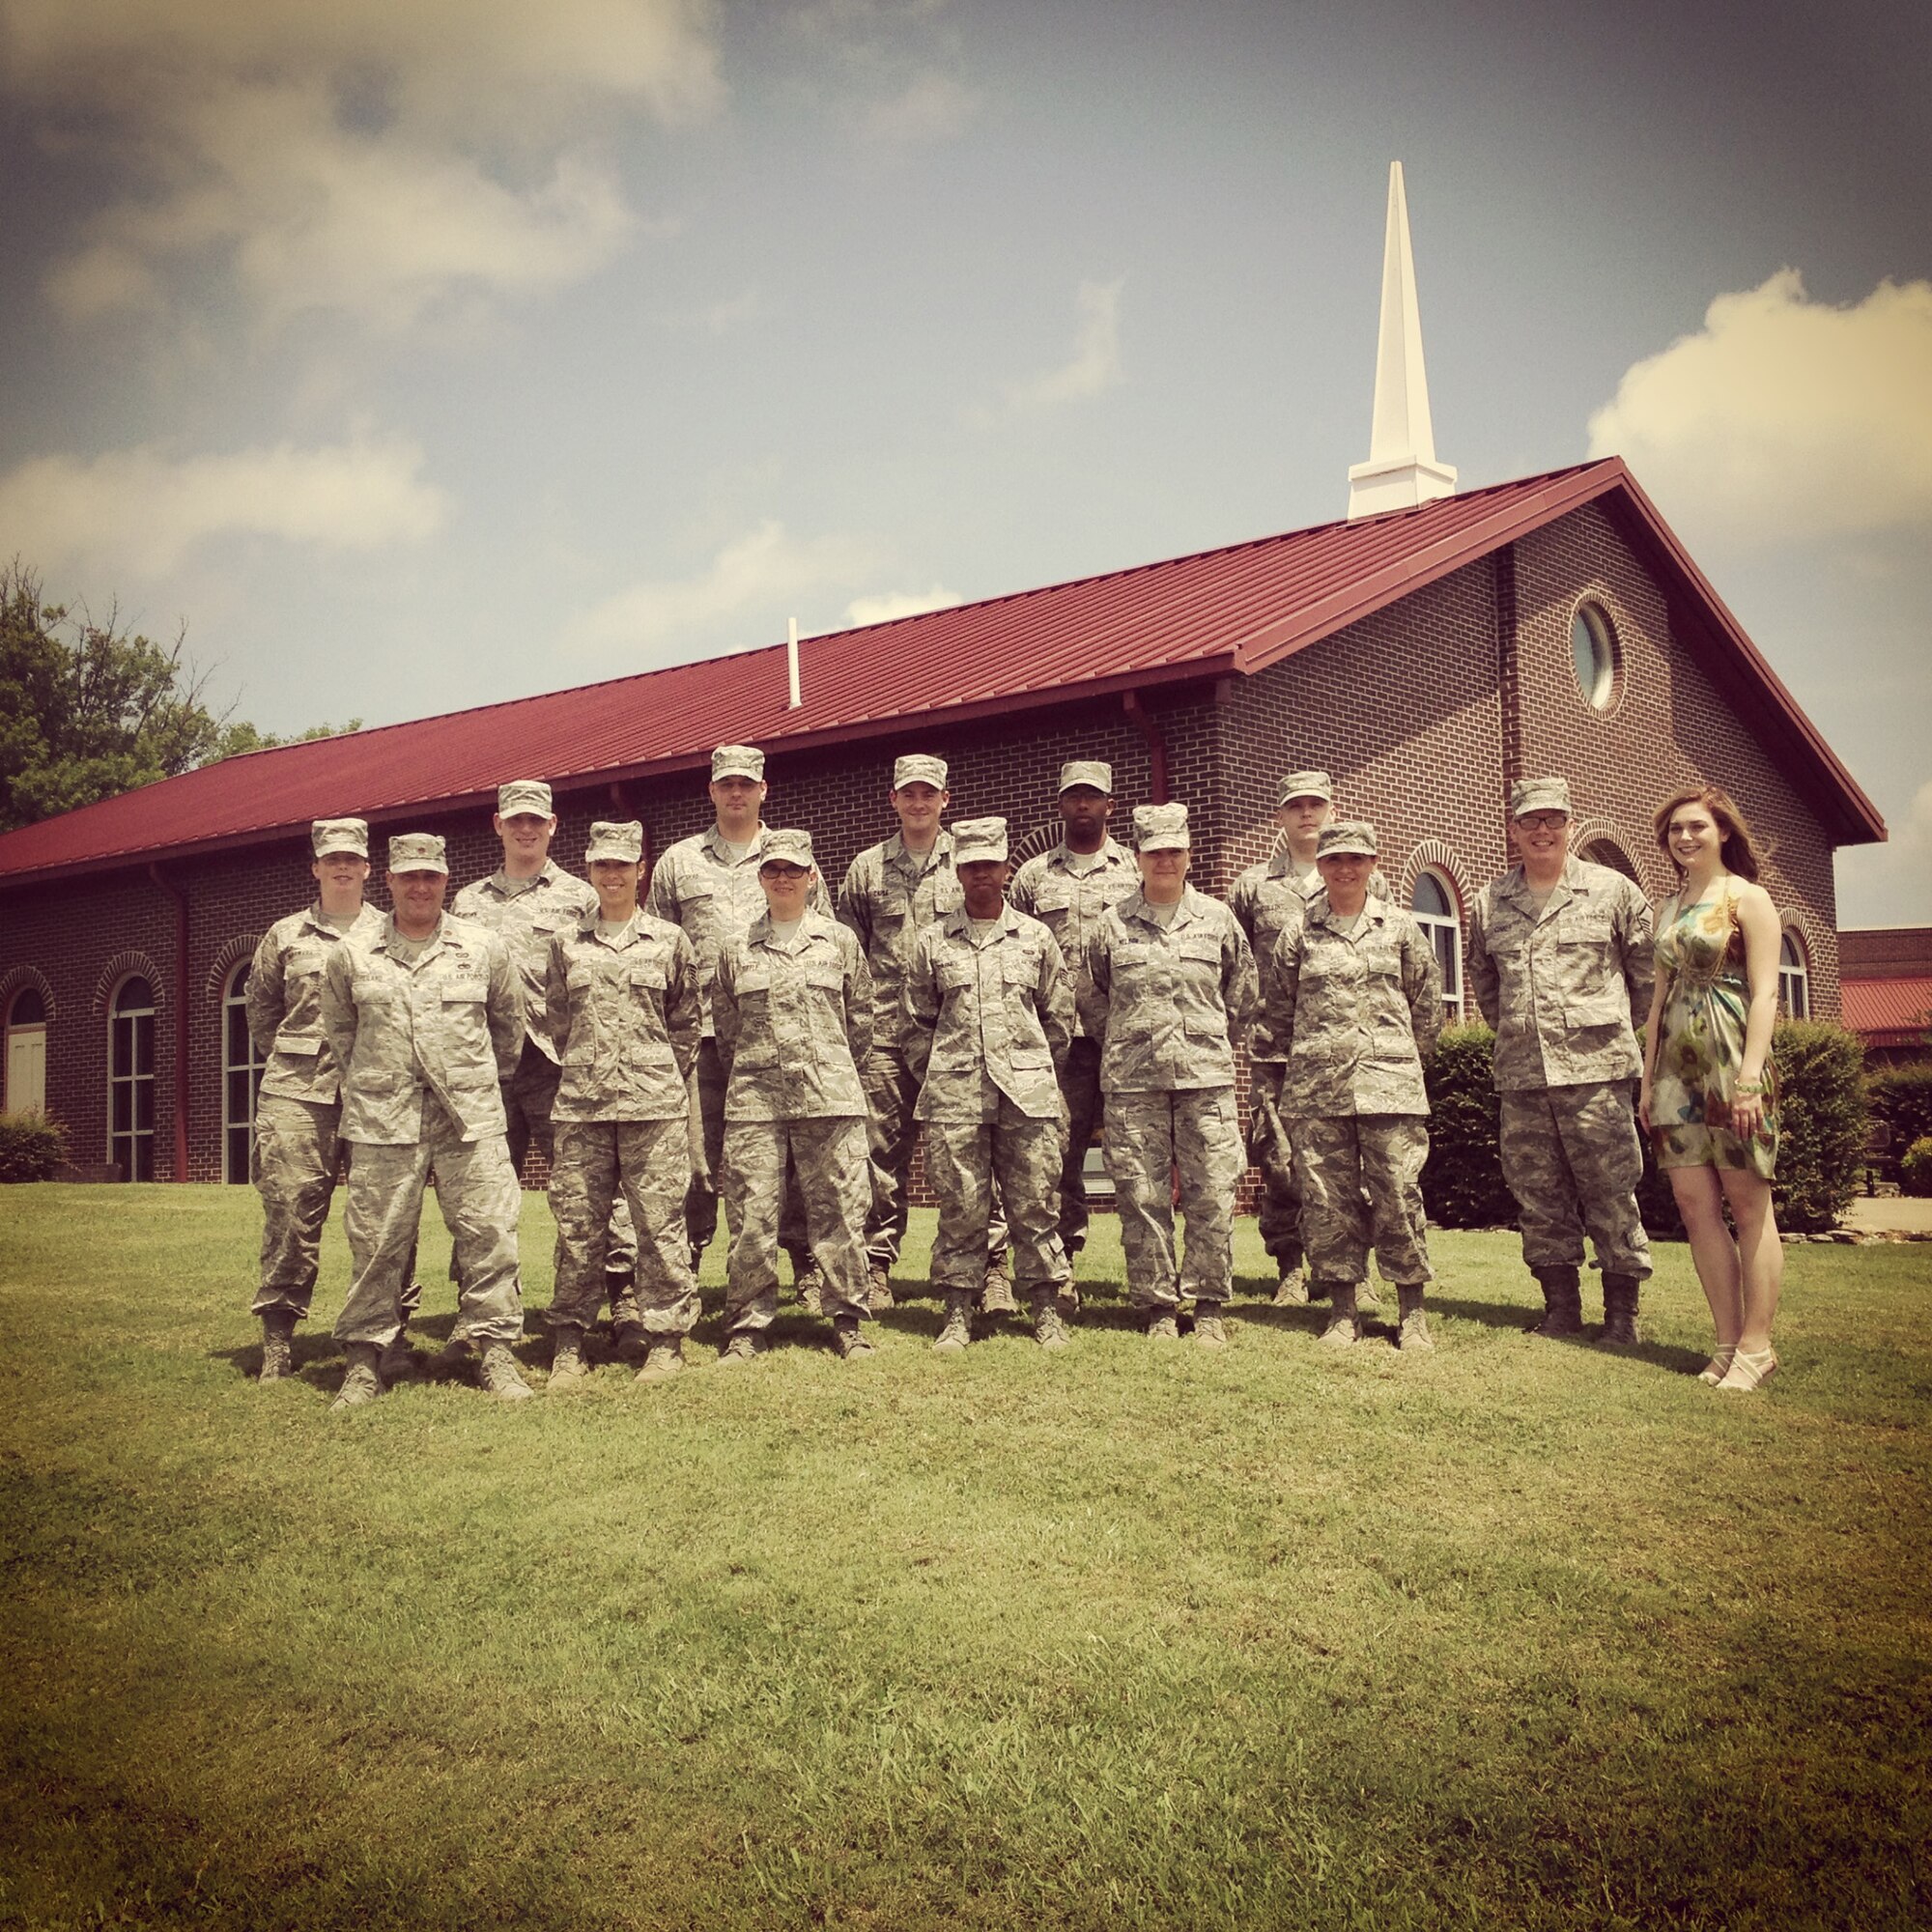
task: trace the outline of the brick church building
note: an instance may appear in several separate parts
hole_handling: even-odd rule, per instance
[[[529,776],[552,782],[561,821],[554,855],[578,873],[593,818],[641,818],[650,852],[709,824],[708,753],[718,742],[754,742],[768,753],[768,822],[809,827],[833,887],[855,853],[895,828],[887,796],[894,755],[914,749],[951,761],[952,817],[1005,814],[1027,855],[1058,838],[1054,783],[1064,759],[1101,756],[1114,765],[1119,830],[1135,803],[1181,799],[1192,809],[1194,882],[1216,895],[1272,845],[1276,780],[1293,767],[1330,769],[1345,811],[1377,821],[1383,872],[1435,942],[1452,1016],[1463,1012],[1462,937],[1471,896],[1508,863],[1504,800],[1515,778],[1560,771],[1573,783],[1575,848],[1664,895],[1672,873],[1649,837],[1653,806],[1681,784],[1715,781],[1731,791],[1774,847],[1765,880],[1784,921],[1783,988],[1790,1010],[1839,1017],[1833,849],[1885,838],[1883,822],[1617,458],[1456,495],[1455,472],[1435,461],[1399,167],[1392,174],[1372,458],[1351,470],[1348,521],[807,640],[794,706],[784,645],[245,755],[0,837],[0,1001],[8,1110],[42,1104],[67,1126],[71,1160],[137,1179],[245,1181],[256,1068],[242,1012],[242,985],[259,935],[313,897],[306,830],[313,817],[359,815],[371,822],[375,901],[382,905],[382,838],[407,828],[446,835],[456,888],[500,863],[490,821],[498,781]]]
[[[497,783],[516,775],[550,779],[561,819],[554,854],[576,871],[593,817],[640,817],[653,851],[709,823],[708,753],[716,742],[753,741],[768,751],[769,822],[809,826],[834,885],[854,853],[894,829],[887,794],[894,754],[914,748],[950,759],[953,816],[1004,813],[1033,850],[1058,837],[1053,786],[1063,759],[1110,759],[1120,804],[1184,799],[1195,825],[1194,879],[1215,895],[1273,844],[1274,782],[1285,769],[1319,764],[1334,772],[1343,808],[1378,822],[1384,872],[1436,939],[1451,1009],[1461,1009],[1461,927],[1473,893],[1507,864],[1504,799],[1519,775],[1565,772],[1577,802],[1576,848],[1664,895],[1671,876],[1648,831],[1652,806],[1678,784],[1708,780],[1730,789],[1775,847],[1765,881],[1784,918],[1787,1004],[1833,1019],[1840,1009],[1833,850],[1884,838],[1882,821],[1616,458],[1380,514],[809,640],[801,648],[801,704],[791,708],[783,645],[233,759],[0,837],[0,984],[10,1109],[40,1100],[67,1125],[72,1160],[154,1179],[245,1180],[254,1066],[239,1003],[248,960],[267,924],[313,897],[305,831],[314,816],[364,815],[377,838],[403,828],[444,832],[457,885],[500,862],[490,825]]]

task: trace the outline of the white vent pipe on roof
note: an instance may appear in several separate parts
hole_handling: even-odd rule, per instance
[[[800,672],[798,622],[794,614],[789,620],[787,648],[788,695],[788,710],[802,707]]]

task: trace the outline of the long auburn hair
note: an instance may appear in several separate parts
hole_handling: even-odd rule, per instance
[[[1682,880],[1684,868],[1670,850],[1668,830],[1671,818],[1683,807],[1696,803],[1707,810],[1720,832],[1720,860],[1728,871],[1754,883],[1760,875],[1760,856],[1747,822],[1730,796],[1719,786],[1690,787],[1672,796],[1653,813],[1655,840]]]

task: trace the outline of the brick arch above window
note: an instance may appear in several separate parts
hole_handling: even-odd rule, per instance
[[[1397,890],[1399,904],[1406,909],[1410,905],[1417,881],[1424,870],[1437,872],[1448,881],[1455,893],[1459,917],[1466,921],[1468,905],[1473,895],[1464,867],[1452,849],[1443,841],[1433,837],[1424,838],[1411,851],[1403,868]]]
[[[43,1002],[45,1022],[50,1023],[55,1019],[57,1010],[52,984],[38,968],[25,964],[13,967],[0,976],[0,1021],[4,1021],[15,995],[29,986],[38,992]]]
[[[1606,817],[1600,816],[1581,820],[1573,826],[1570,841],[1570,852],[1583,858],[1593,846],[1607,845],[1621,858],[1622,864],[1613,867],[1624,872],[1641,887],[1645,884],[1644,867],[1635,854],[1643,849],[1640,841],[1632,841],[1615,822]]]
[[[137,975],[149,980],[154,995],[154,1009],[157,1012],[165,1009],[166,1000],[163,980],[158,968],[148,954],[138,950],[130,950],[116,954],[105,966],[97,983],[93,998],[93,1011],[97,1016],[105,1017],[110,1012],[112,996],[122,981]]]
[[[242,934],[231,939],[218,950],[211,963],[205,985],[205,996],[211,1005],[219,1005],[226,996],[229,980],[236,966],[244,960],[251,960],[262,936],[258,934]]]
[[[1009,864],[1014,871],[1030,859],[1054,850],[1062,841],[1064,826],[1058,821],[1035,827],[1015,841],[1009,837]]]

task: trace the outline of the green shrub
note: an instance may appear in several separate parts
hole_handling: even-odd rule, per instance
[[[1821,1234],[1834,1227],[1860,1189],[1869,1122],[1861,1040],[1843,1028],[1823,1022],[1795,1021],[1780,1024],[1774,1033],[1773,1051],[1780,1085],[1780,1133],[1775,1191],[1776,1210],[1780,1231]]]
[[[1932,1135],[1916,1140],[1902,1156],[1900,1163],[1900,1184],[1903,1194],[1918,1198],[1932,1197]]]
[[[1786,1232],[1824,1232],[1834,1226],[1860,1187],[1868,1124],[1861,1048],[1857,1037],[1834,1025],[1793,1021],[1776,1027],[1772,1047],[1781,1088],[1780,1139],[1775,1195],[1778,1226]],[[1445,1028],[1428,1082],[1432,1107],[1430,1158],[1421,1179],[1430,1219],[1446,1228],[1515,1226],[1517,1208],[1501,1175],[1499,1155],[1499,1103],[1492,1083],[1493,1035],[1484,1026]],[[1684,1232],[1668,1179],[1658,1169],[1646,1135],[1645,1165],[1637,1201],[1646,1228],[1657,1238],[1679,1239]]]
[[[30,1182],[49,1179],[66,1157],[65,1132],[57,1122],[38,1114],[0,1115],[0,1183]]]
[[[1884,1068],[1867,1076],[1871,1115],[1888,1128],[1889,1152],[1895,1157],[1921,1139],[1932,1137],[1932,1060]]]
[[[1426,1077],[1431,1104],[1431,1152],[1420,1180],[1428,1214],[1437,1225],[1452,1228],[1514,1227],[1517,1223],[1517,1205],[1502,1178],[1499,1156],[1499,1099],[1493,1084],[1493,1033],[1481,1023],[1445,1028]]]

